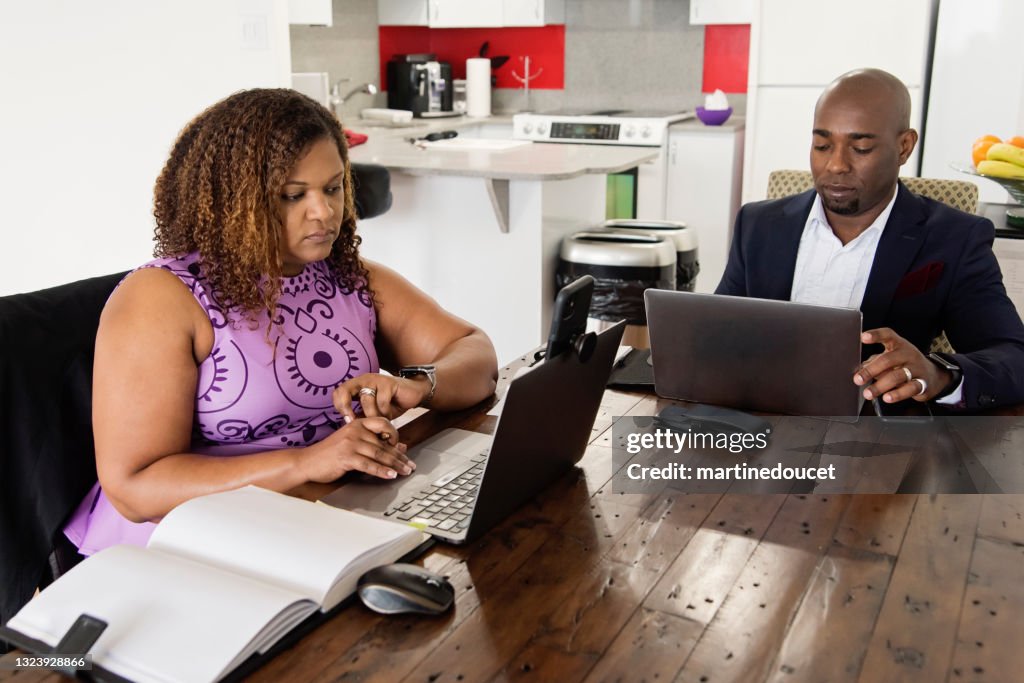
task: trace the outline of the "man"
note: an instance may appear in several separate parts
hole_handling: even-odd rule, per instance
[[[885,71],[869,69],[845,73],[826,88],[815,108],[810,163],[816,189],[793,197],[744,205],[737,217],[729,261],[716,293],[860,308],[864,317],[863,343],[883,346],[854,373],[853,383],[864,387],[864,397],[892,403],[912,398],[970,410],[1024,402],[1024,325],[1006,293],[993,251],[994,227],[990,221],[910,193],[898,180],[899,169],[913,152],[918,133],[909,127],[910,97],[905,85]],[[932,340],[944,330],[956,353],[927,355]]]

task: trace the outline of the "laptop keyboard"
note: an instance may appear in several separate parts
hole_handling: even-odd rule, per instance
[[[468,528],[488,454],[489,448],[472,457],[469,466],[446,474],[434,482],[394,505],[384,512],[385,516],[455,533]]]

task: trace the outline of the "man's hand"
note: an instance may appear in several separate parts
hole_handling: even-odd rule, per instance
[[[920,402],[925,402],[942,393],[953,379],[952,374],[926,358],[917,348],[888,328],[879,328],[863,332],[861,338],[863,344],[881,344],[884,349],[882,353],[871,356],[854,374],[853,380],[856,385],[865,387],[863,394],[865,399],[871,400],[879,396],[884,403],[894,403],[910,398]]]

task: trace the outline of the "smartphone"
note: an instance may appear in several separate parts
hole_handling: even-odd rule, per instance
[[[550,359],[572,348],[575,338],[586,333],[587,320],[595,281],[591,275],[584,275],[565,286],[558,292],[553,309],[551,326],[544,358]]]
[[[885,403],[877,397],[873,399],[874,412],[882,421],[903,424],[932,422],[934,418],[928,403],[907,399],[894,403]]]

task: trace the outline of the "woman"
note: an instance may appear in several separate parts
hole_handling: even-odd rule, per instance
[[[346,143],[337,119],[314,101],[291,90],[249,90],[232,95],[199,115],[182,131],[157,182],[155,194],[156,259],[125,277],[103,310],[96,342],[93,420],[99,481],[78,509],[64,532],[84,555],[117,543],[145,544],[156,522],[179,503],[197,496],[253,484],[283,492],[306,482],[330,482],[353,469],[386,479],[408,474],[415,468],[389,419],[423,403],[442,410],[468,407],[493,393],[497,371],[493,346],[481,331],[448,313],[394,271],[360,259]],[[380,366],[390,369],[429,364],[403,378],[378,374]]]

